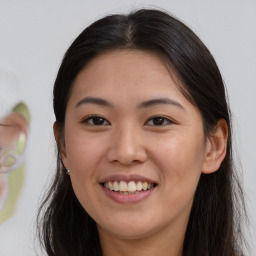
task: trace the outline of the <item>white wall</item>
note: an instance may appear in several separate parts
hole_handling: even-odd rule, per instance
[[[255,133],[256,121],[256,85],[255,81],[256,63],[256,1],[243,0],[219,0],[215,1],[205,0],[158,0],[147,1],[125,0],[83,0],[40,1],[16,0],[0,0],[0,64],[3,64],[15,74],[22,92],[22,97],[30,108],[32,113],[31,134],[26,157],[25,183],[18,201],[15,215],[0,226],[0,256],[35,255],[34,242],[35,219],[40,197],[45,189],[46,180],[54,170],[55,163],[54,156],[54,145],[52,131],[52,124],[54,120],[52,108],[52,87],[60,62],[65,51],[72,41],[88,24],[106,14],[117,12],[125,12],[138,7],[148,7],[157,6],[166,9],[181,19],[193,29],[206,44],[214,56],[221,70],[229,92],[231,107],[234,114],[234,123],[237,141],[237,148],[244,171],[244,180],[247,196],[247,201],[251,217],[252,234],[250,243],[256,245],[256,237],[254,232],[256,217],[256,168],[255,153],[256,137]],[[256,255],[255,247],[249,255]]]

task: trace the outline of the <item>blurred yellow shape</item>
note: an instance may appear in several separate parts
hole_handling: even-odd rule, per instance
[[[17,200],[21,192],[24,182],[24,164],[17,169],[9,174],[9,194],[6,202],[4,207],[0,212],[0,225],[4,222],[11,218],[14,214],[15,213]]]

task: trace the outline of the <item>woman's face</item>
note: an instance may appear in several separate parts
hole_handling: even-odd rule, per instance
[[[206,156],[207,140],[204,134],[201,115],[195,107],[184,97],[171,77],[161,58],[151,53],[134,50],[130,51],[115,51],[103,54],[95,58],[80,72],[75,81],[67,107],[65,121],[65,145],[62,151],[63,162],[66,168],[70,169],[70,178],[76,195],[81,204],[91,217],[96,221],[100,235],[106,233],[110,235],[122,238],[141,238],[155,234],[162,231],[175,230],[179,233],[185,231],[195,192]]]

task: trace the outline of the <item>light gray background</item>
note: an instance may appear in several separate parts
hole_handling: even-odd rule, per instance
[[[255,153],[256,137],[255,133],[256,121],[256,88],[255,84],[256,62],[256,1],[243,0],[222,0],[217,1],[203,0],[162,0],[156,1],[114,0],[70,1],[72,0],[50,1],[0,0],[0,65],[3,65],[14,73],[18,82],[21,93],[20,97],[28,104],[32,113],[31,134],[26,157],[25,184],[18,202],[15,216],[0,226],[0,256],[26,256],[35,255],[35,219],[40,199],[45,188],[46,183],[55,167],[55,156],[52,126],[54,119],[52,108],[52,88],[59,65],[65,51],[72,41],[87,25],[106,14],[118,12],[126,12],[138,7],[151,7],[158,6],[167,10],[181,19],[195,31],[211,51],[217,62],[221,71],[228,89],[231,107],[234,115],[234,126],[236,138],[236,147],[243,169],[243,174],[250,217],[251,234],[249,243],[255,247],[256,241],[255,230],[256,212],[256,170]],[[256,251],[253,247],[250,255],[256,255]]]

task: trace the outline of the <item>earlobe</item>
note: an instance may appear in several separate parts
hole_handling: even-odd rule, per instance
[[[58,126],[58,123],[56,122],[54,122],[53,127],[54,134],[56,143],[58,147],[59,152],[61,156],[61,158],[65,168],[67,168],[66,158],[66,154],[65,145],[63,139],[64,141],[63,135],[60,134],[60,130]]]
[[[206,146],[206,153],[204,161],[202,168],[202,173],[207,174],[212,173],[218,170],[222,162],[226,155],[227,144],[228,134],[228,129],[226,121],[224,119],[220,119],[217,123],[214,130],[213,131],[209,136],[207,139]]]

